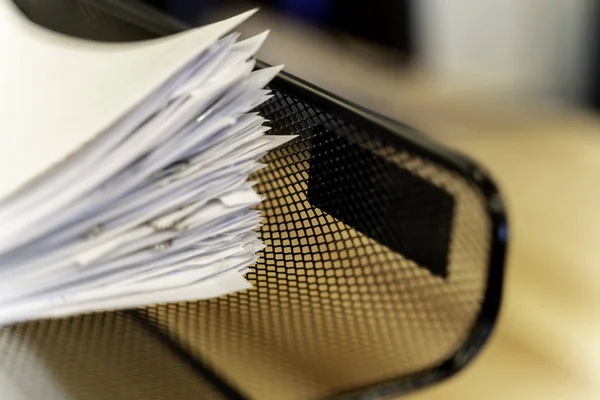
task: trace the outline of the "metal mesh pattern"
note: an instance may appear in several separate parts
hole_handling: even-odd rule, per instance
[[[249,277],[255,289],[209,301],[160,305],[128,312],[98,314],[53,321],[39,321],[0,330],[0,388],[7,382],[23,382],[28,398],[60,398],[65,392],[74,399],[127,398],[169,399],[224,398],[225,393],[211,387],[194,361],[198,359],[246,397],[261,399],[321,399],[377,382],[396,379],[442,363],[465,340],[479,314],[486,289],[493,228],[483,195],[462,177],[384,135],[361,129],[327,110],[315,107],[273,86],[275,96],[259,110],[271,123],[273,133],[300,135],[293,142],[268,154],[264,161],[270,166],[255,175],[258,190],[266,199],[260,206],[265,218],[260,233],[267,246]],[[41,11],[48,2],[20,0],[26,11],[40,23],[57,24],[66,33],[102,40],[135,39],[157,35],[130,21],[104,14],[94,4],[107,4],[113,1],[63,0],[63,4],[80,4],[65,22]]]
[[[224,399],[223,395],[145,327],[128,312],[116,312],[53,320],[38,321],[0,329],[0,386],[3,400],[28,400],[32,399],[59,400],[69,399],[82,400],[121,399],[125,400],[154,399],[200,399],[215,400]]]
[[[189,351],[204,359],[229,381],[253,398],[268,399],[321,398],[368,384],[397,377],[432,366],[444,360],[467,335],[479,310],[485,287],[490,227],[480,195],[459,177],[442,168],[383,142],[281,92],[260,110],[270,120],[275,133],[300,135],[294,142],[269,154],[264,161],[270,166],[257,174],[258,190],[266,198],[261,207],[265,216],[261,234],[267,246],[249,278],[255,286],[253,290],[206,302],[151,307],[139,312],[168,332]],[[437,276],[428,269],[383,245],[310,202],[311,184],[319,185],[318,178],[311,174],[311,162],[323,155],[315,142],[324,146],[333,141],[341,144],[333,158],[343,153],[342,164],[329,158],[329,168],[339,167],[338,173],[360,184],[367,179],[375,182],[390,176],[388,168],[401,169],[451,195],[455,204],[449,246],[447,277]],[[403,187],[404,181],[381,183],[383,188],[399,192],[408,191],[405,203],[388,201],[389,210],[371,210],[370,195],[386,195],[394,200],[393,192],[356,193],[356,199],[338,198],[336,182],[324,182],[318,189],[331,195],[329,205],[351,201],[355,218],[365,220],[368,231],[393,232],[400,218],[419,218],[424,209],[435,216],[436,209],[419,198],[411,198],[411,187]],[[445,222],[426,219],[427,226],[405,233],[426,241],[423,232],[436,232]],[[370,165],[348,165],[354,151],[371,153]],[[357,173],[367,170],[369,175]]]

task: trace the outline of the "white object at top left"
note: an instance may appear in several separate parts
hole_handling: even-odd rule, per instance
[[[83,40],[59,34],[38,26],[25,18],[11,0],[0,0],[0,203],[68,156],[78,150],[87,142],[110,127],[156,90],[193,58],[253,14],[253,10],[223,21],[164,38],[134,43],[103,43]]]

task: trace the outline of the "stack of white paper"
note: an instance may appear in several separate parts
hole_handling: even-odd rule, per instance
[[[263,246],[255,231],[262,221],[258,211],[251,209],[261,201],[247,176],[264,166],[257,161],[267,152],[292,137],[266,136],[263,117],[250,111],[270,97],[264,87],[281,69],[276,67],[253,72],[253,56],[266,37],[266,33],[237,43],[235,33],[219,39],[253,12],[247,13],[220,23],[159,40],[129,44],[107,44],[83,41],[43,30],[18,15],[8,1],[2,0],[0,8],[0,38],[3,55],[0,65],[0,174],[0,324],[100,310],[127,308],[156,303],[204,299],[250,287],[243,277]]]

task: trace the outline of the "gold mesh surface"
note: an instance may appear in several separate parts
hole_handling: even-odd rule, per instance
[[[51,400],[55,399],[92,400],[116,399],[123,400],[156,399],[198,399],[217,400],[225,398],[214,387],[146,329],[124,311],[114,313],[94,314],[64,319],[38,321],[0,329],[0,398],[8,400]]]
[[[491,228],[481,196],[461,178],[441,167],[398,149],[329,117],[329,127],[319,128],[321,113],[312,110],[312,117],[301,116],[311,107],[278,92],[274,101],[263,107],[263,113],[272,120],[275,133],[301,135],[291,145],[274,151],[266,157],[269,167],[256,174],[258,191],[266,198],[260,207],[265,216],[261,234],[267,246],[249,279],[256,287],[252,290],[201,303],[149,307],[142,314],[164,329],[187,350],[208,362],[218,373],[250,397],[260,399],[296,399],[321,398],[376,382],[395,378],[436,365],[448,357],[465,338],[479,312],[485,288]],[[372,239],[310,203],[308,196],[312,152],[316,152],[314,137],[331,135],[332,129],[352,142],[452,195],[455,203],[446,278],[434,275],[411,260]],[[289,102],[283,111],[276,103]],[[327,190],[336,191],[333,184]],[[364,214],[363,218],[378,218]]]

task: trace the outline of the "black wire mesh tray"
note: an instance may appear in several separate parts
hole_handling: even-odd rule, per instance
[[[507,229],[501,197],[487,174],[462,156],[441,147],[410,128],[349,103],[283,72],[270,86],[275,96],[258,110],[271,121],[272,133],[298,135],[297,139],[265,156],[270,166],[253,176],[265,200],[260,206],[266,219],[260,233],[267,246],[249,277],[255,289],[208,301],[160,305],[134,310],[92,314],[63,319],[37,321],[0,329],[0,352],[13,380],[26,382],[31,398],[50,398],[48,378],[74,399],[137,399],[244,398],[271,399],[376,398],[401,394],[447,378],[468,363],[487,339],[499,310]],[[16,1],[32,21],[64,33],[96,40],[136,40],[162,36],[185,28],[179,23],[134,1],[56,0],[52,1]]]

